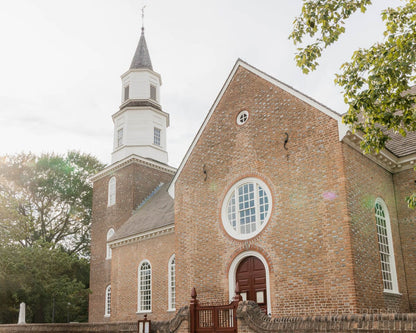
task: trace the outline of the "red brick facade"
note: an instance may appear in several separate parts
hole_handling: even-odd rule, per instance
[[[358,151],[346,140],[340,141],[339,116],[297,92],[285,88],[246,66],[241,66],[231,75],[173,181],[175,210],[174,232],[161,233],[113,246],[112,260],[105,260],[106,234],[109,228],[119,229],[141,202],[161,181],[170,182],[173,172],[138,163],[127,164],[111,172],[112,166],[94,182],[91,273],[90,321],[129,321],[138,319],[138,266],[146,258],[152,265],[152,310],[148,317],[153,320],[168,320],[175,314],[168,311],[168,262],[172,255],[176,255],[176,309],[188,305],[191,288],[197,287],[199,301],[227,304],[234,291],[230,290],[236,265],[245,254],[253,253],[265,263],[267,278],[268,312],[277,317],[313,316],[372,311],[387,312],[407,312],[416,310],[416,212],[407,208],[404,198],[414,190],[415,173],[409,169],[395,174]],[[222,206],[228,192],[237,181],[249,177],[260,179],[270,189],[271,201],[270,219],[260,233],[246,240],[238,240],[228,234],[222,223]],[[382,199],[387,207],[390,219],[398,286],[398,293],[384,293],[374,206],[377,198]],[[107,186],[112,174],[117,178],[117,204],[107,208]],[[111,318],[104,317],[105,288],[111,282]],[[249,112],[246,124],[238,125],[235,118],[243,109]]]
[[[94,182],[93,193],[93,220],[91,230],[91,260],[90,287],[92,292],[90,296],[89,307],[89,322],[95,322],[125,320],[132,313],[120,314],[118,319],[114,316],[104,317],[105,305],[105,289],[111,282],[111,271],[112,261],[117,258],[106,259],[107,232],[112,227],[116,232],[132,214],[133,210],[158,186],[160,182],[169,183],[172,177],[173,172],[166,168],[155,166],[155,163],[135,163],[134,158],[129,163],[125,163],[118,168],[113,166],[108,167]],[[116,204],[112,206],[108,207],[108,182],[112,176],[116,176]],[[172,237],[171,235],[166,244],[166,248],[169,253],[174,253]],[[136,281],[131,286],[136,288],[136,309],[134,313],[137,311],[137,269],[138,263],[134,262]],[[119,294],[115,299],[123,299],[124,295]],[[134,294],[131,290],[127,292],[132,295]],[[117,248],[113,254],[119,253]],[[119,265],[118,270],[124,270]],[[125,268],[130,267],[130,264]]]
[[[380,311],[409,311],[409,304],[405,273],[407,265],[415,266],[414,262],[403,262],[415,252],[413,248],[402,249],[393,175],[340,140],[337,120],[241,66],[236,72],[209,118],[175,182],[175,226],[177,235],[177,248],[178,306],[187,305],[189,291],[194,286],[198,288],[199,299],[224,302],[229,300],[229,269],[234,257],[246,251],[255,251],[265,258],[269,267],[271,311],[274,316],[320,315],[334,313],[354,313],[376,308]],[[222,225],[221,208],[226,193],[233,184],[244,177],[256,177],[264,181],[272,191],[273,207],[271,219],[261,233],[253,238],[243,241],[235,240],[226,233]],[[378,196],[386,202],[390,216],[399,289],[399,294],[383,293],[374,210],[374,203]],[[404,202],[400,209],[406,212],[400,220],[408,219],[409,235],[414,235],[415,212],[405,207]],[[236,118],[241,109],[249,111],[249,120],[242,126],[237,125]],[[408,184],[411,172],[405,172],[403,183]],[[286,132],[289,138],[285,148]],[[410,193],[409,187],[401,192]]]

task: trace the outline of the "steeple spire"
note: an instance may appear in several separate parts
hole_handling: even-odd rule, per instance
[[[150,58],[149,52],[147,46],[144,34],[144,11],[145,5],[142,9],[142,21],[141,34],[139,42],[137,48],[130,66],[130,69],[134,69],[145,68],[152,70],[153,70],[152,64]]]

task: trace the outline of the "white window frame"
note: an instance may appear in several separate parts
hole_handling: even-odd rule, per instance
[[[130,97],[130,90],[129,92],[130,88],[129,90],[130,86],[129,85],[125,85],[127,86],[124,86],[124,90],[123,93],[124,97],[123,100],[124,102],[128,100]]]
[[[250,177],[242,179],[233,185],[227,193],[223,201],[222,207],[222,211],[221,215],[224,228],[229,235],[234,238],[240,240],[244,240],[249,239],[255,236],[261,232],[269,222],[271,216],[273,205],[272,206],[273,200],[269,187],[261,180],[257,178]],[[256,230],[252,232],[242,234],[237,226],[236,230],[235,230],[228,218],[228,204],[234,194],[237,198],[239,196],[236,192],[238,188],[247,183],[254,183],[256,188],[260,186],[268,197],[268,207],[267,214],[262,224],[260,223],[259,210],[259,201],[257,189],[255,192],[256,225]],[[238,227],[238,216],[236,216],[236,222]],[[236,199],[235,205],[238,206],[238,202]],[[236,207],[236,214],[238,214],[238,210]]]
[[[149,93],[150,99],[156,101],[157,103],[157,89],[156,85],[152,84],[150,84],[150,89]],[[152,96],[152,91],[154,91],[154,96]]]
[[[113,236],[115,232],[113,228],[110,228],[107,233],[107,237],[106,252],[106,258],[107,260],[112,258],[112,250],[109,245],[108,243],[109,239]]]
[[[144,260],[139,264],[138,269],[138,308],[137,313],[150,313],[152,310],[152,267],[149,261],[148,260]],[[142,269],[141,269],[144,264],[148,264],[150,268],[149,267],[150,273],[150,282],[149,280],[150,288],[149,287],[150,295],[150,308],[148,309],[143,309],[142,302],[142,291],[141,286],[142,282],[141,277],[141,273]]]
[[[240,126],[244,124],[248,121],[249,117],[249,112],[245,110],[243,110],[237,115],[236,122]]]
[[[173,254],[170,258],[168,264],[168,311],[175,311],[176,309],[176,263],[175,254]]]
[[[387,206],[382,198],[376,198],[374,206],[375,211],[376,229],[378,242],[378,246],[380,258],[380,267],[382,274],[382,279],[384,292],[391,293],[399,293],[398,288],[397,276],[395,260],[393,243],[389,213]],[[387,234],[387,245],[385,242],[383,243],[380,242],[380,232],[378,221],[380,219],[384,219],[386,225],[385,230]],[[391,271],[387,271],[391,276],[391,281],[385,280],[383,273],[383,265],[382,254],[383,254],[388,256],[388,263]],[[384,213],[384,218],[377,214],[376,205],[379,204]],[[381,247],[386,246],[388,247],[388,254],[381,251]],[[385,287],[386,283],[391,283],[392,287],[391,290]]]
[[[156,127],[154,127],[154,137],[153,144],[159,146],[161,146],[161,144],[162,130],[160,128]]]
[[[111,177],[108,183],[108,207],[113,206],[116,202],[116,177],[114,176],[112,177]]]
[[[107,286],[105,292],[105,317],[110,317],[111,313],[111,284]]]
[[[118,128],[117,133],[116,144],[116,148],[118,148],[122,146],[123,144],[124,135],[124,131],[123,127],[119,127],[121,128]]]

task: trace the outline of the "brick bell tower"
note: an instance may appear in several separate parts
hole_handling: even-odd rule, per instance
[[[121,76],[122,82],[122,97],[120,109],[112,117],[114,125],[114,140],[112,156],[112,163],[115,163],[133,154],[167,164],[168,160],[168,154],[166,148],[166,129],[169,125],[169,114],[163,111],[160,104],[160,96],[161,76],[153,70],[151,61],[144,34],[144,28],[142,25],[140,39],[132,61],[129,70]]]
[[[126,253],[128,247],[122,246],[112,249],[112,242],[124,235],[125,225],[133,216],[142,202],[163,184],[167,184],[171,181],[176,169],[167,165],[168,157],[166,142],[166,129],[169,125],[169,114],[163,111],[160,104],[160,96],[161,76],[153,70],[144,34],[144,29],[142,26],[139,42],[128,71],[122,75],[122,98],[119,110],[112,115],[114,126],[112,161],[110,165],[91,178],[93,185],[93,195],[91,237],[90,286],[91,292],[89,300],[89,322],[100,322],[126,320],[127,316],[136,316],[137,306],[135,299],[128,311],[121,311],[118,305],[124,302],[121,291],[123,282],[112,267],[126,257],[131,258]],[[129,264],[136,271],[139,263],[132,260]],[[137,280],[129,286],[130,290],[137,288]]]

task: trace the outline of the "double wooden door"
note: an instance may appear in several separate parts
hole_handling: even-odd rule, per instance
[[[265,268],[262,262],[257,258],[253,256],[250,256],[243,259],[239,265],[237,269],[236,277],[236,281],[238,282],[243,300],[248,300],[255,301],[262,308],[265,313],[267,313],[267,299],[266,276]]]

